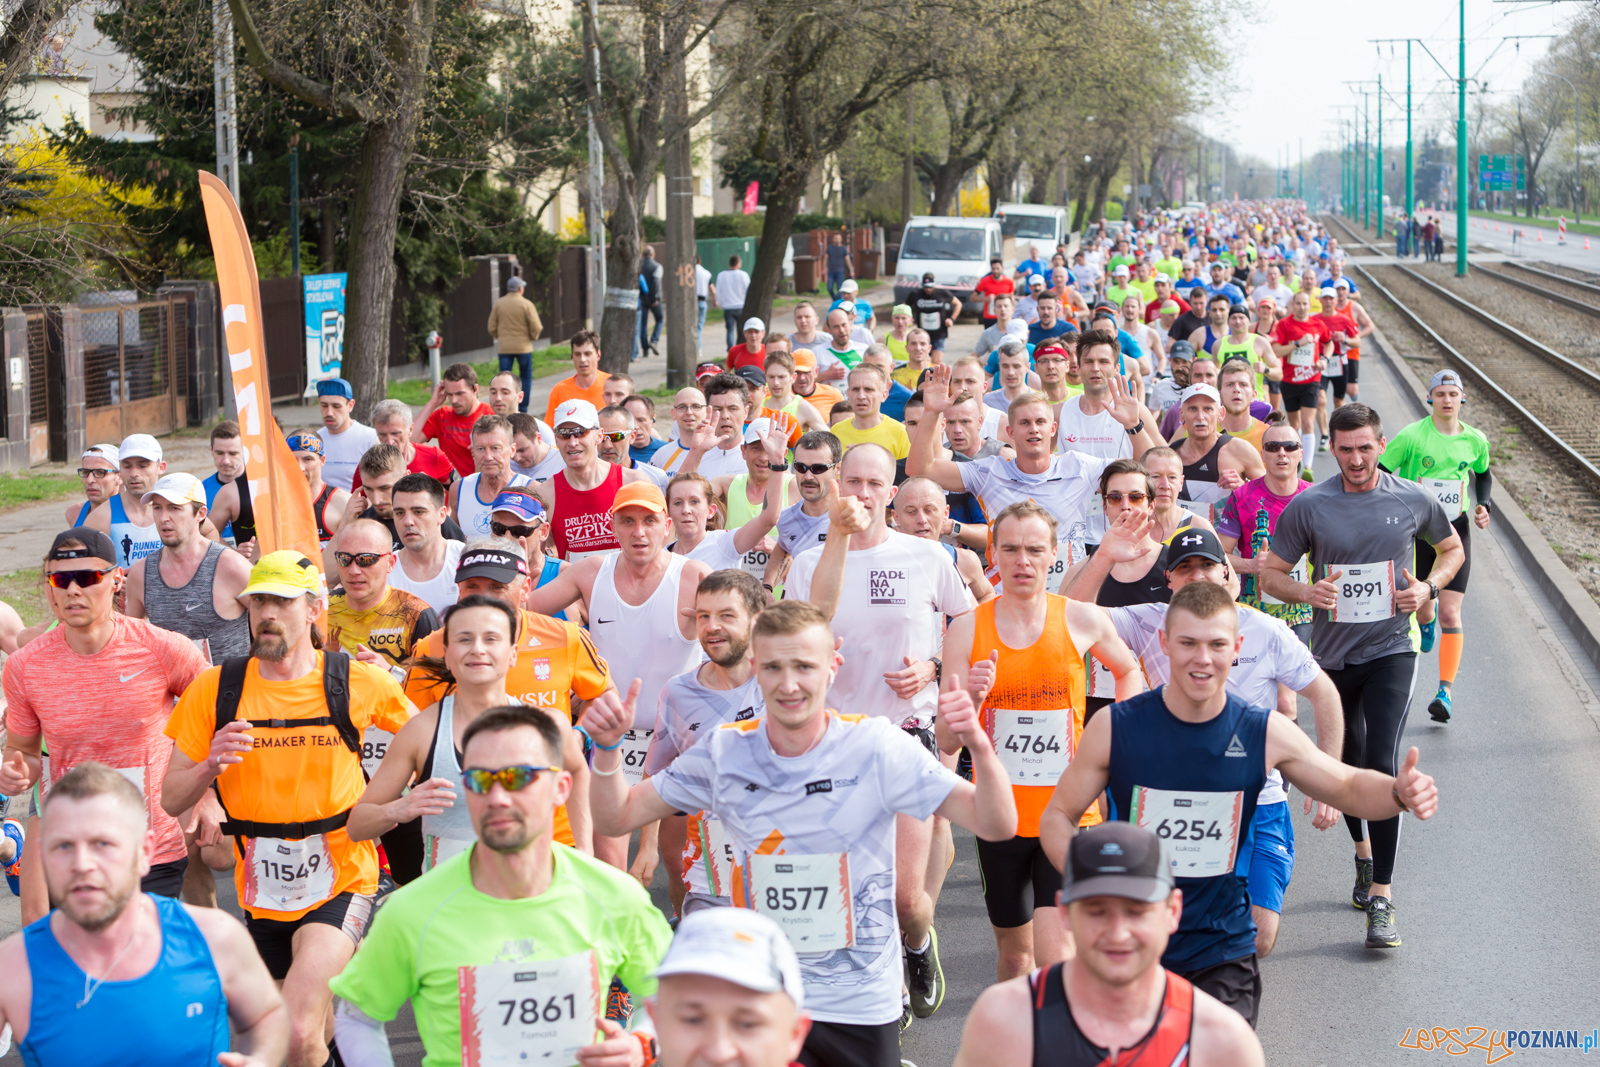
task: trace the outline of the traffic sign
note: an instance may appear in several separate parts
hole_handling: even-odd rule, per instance
[[[1524,157],[1520,155],[1480,154],[1478,158],[1479,164],[1479,189],[1497,191],[1524,190],[1526,186],[1526,170]]]

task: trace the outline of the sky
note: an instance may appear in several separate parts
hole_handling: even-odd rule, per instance
[[[1340,83],[1383,78],[1385,142],[1403,143],[1406,60],[1404,43],[1374,45],[1373,38],[1419,38],[1448,70],[1451,81],[1417,44],[1412,46],[1414,137],[1428,121],[1454,120],[1458,50],[1459,6],[1456,0],[1348,0],[1332,7],[1289,0],[1259,0],[1255,24],[1240,28],[1235,38],[1250,42],[1227,72],[1231,99],[1243,102],[1231,119],[1201,113],[1200,124],[1205,133],[1233,144],[1238,152],[1271,161],[1285,157],[1292,166],[1297,160],[1302,135],[1307,159],[1317,150],[1337,148],[1339,121],[1352,113],[1338,104],[1361,104],[1360,88]],[[1512,91],[1531,73],[1551,42],[1543,39],[1503,41],[1504,37],[1558,34],[1583,7],[1580,2],[1505,2],[1465,0],[1468,75],[1482,78],[1493,96],[1500,90]],[[1268,96],[1280,103],[1269,111],[1277,121],[1261,122],[1255,102]],[[1310,66],[1300,66],[1294,42],[1301,42]],[[1303,116],[1293,102],[1311,100],[1311,114]],[[1310,85],[1285,71],[1308,70]],[[1330,10],[1338,29],[1330,33]]]

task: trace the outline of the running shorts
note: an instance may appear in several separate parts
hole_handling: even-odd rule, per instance
[[[1258,806],[1250,832],[1252,850],[1246,875],[1251,903],[1281,914],[1285,893],[1292,876],[1295,852],[1295,842],[1289,803],[1285,801]]]
[[[1282,383],[1282,395],[1286,412],[1293,412],[1302,408],[1316,409],[1321,386],[1319,381],[1305,383]]]
[[[1035,909],[1054,906],[1062,881],[1061,875],[1045,855],[1040,838],[1017,836],[1005,841],[993,842],[976,839],[983,897],[991,925],[1000,929],[1010,929],[1022,926],[1032,921]]]
[[[1467,590],[1472,558],[1471,541],[1472,520],[1469,512],[1464,511],[1451,524],[1460,537],[1465,555],[1462,565],[1450,582],[1441,589],[1464,594]],[[1431,572],[1437,557],[1433,546],[1419,539],[1415,547],[1416,576],[1426,579]]]
[[[373,910],[374,896],[344,892],[337,895],[295,920],[285,921],[257,918],[246,912],[246,926],[273,979],[285,980],[292,962],[292,938],[299,928],[312,924],[328,925],[340,930],[355,944],[359,944]]]

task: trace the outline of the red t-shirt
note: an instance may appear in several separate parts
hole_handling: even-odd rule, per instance
[[[1290,384],[1303,384],[1320,381],[1321,375],[1315,361],[1323,352],[1325,346],[1331,343],[1331,331],[1327,323],[1317,316],[1311,316],[1303,323],[1291,317],[1279,321],[1272,334],[1272,342],[1279,345],[1296,345],[1297,349],[1283,359],[1284,382]],[[1304,355],[1308,349],[1310,356]]]
[[[1148,303],[1145,308],[1144,317],[1144,322],[1148,324],[1154,321],[1160,315],[1159,306],[1167,301],[1175,302],[1178,306],[1180,315],[1191,310],[1190,304],[1183,298],[1174,293],[1163,300],[1155,300]]]
[[[752,366],[758,369],[763,369],[765,354],[765,345],[760,345],[753,349],[748,344],[741,342],[728,350],[726,361],[726,369],[730,374],[746,366]]]
[[[488,404],[480,402],[467,416],[457,416],[452,407],[446,405],[436,409],[423,424],[424,436],[437,440],[439,448],[460,475],[466,476],[475,472],[475,466],[471,453],[471,428],[479,418],[493,413]]]
[[[977,293],[983,295],[985,299],[982,317],[989,318],[995,318],[995,297],[999,295],[1014,295],[1015,289],[1013,281],[1009,277],[995,278],[991,273],[979,278],[974,290]]]
[[[1330,335],[1335,332],[1343,332],[1348,337],[1354,338],[1360,329],[1350,316],[1336,311],[1325,311],[1314,316],[1327,324]],[[1334,341],[1335,349],[1342,356],[1346,350],[1346,345]]]
[[[423,473],[435,478],[447,487],[454,479],[456,472],[454,466],[442,451],[433,445],[413,445],[414,455],[407,468],[407,473]],[[358,467],[353,479],[352,491],[359,490],[362,485],[361,475]]]

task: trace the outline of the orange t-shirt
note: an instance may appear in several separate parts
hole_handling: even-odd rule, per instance
[[[518,637],[517,656],[505,682],[508,696],[522,704],[555,712],[571,721],[572,696],[591,701],[613,684],[607,663],[598,652],[587,632],[573,623],[523,609]],[[443,698],[447,687],[413,669],[406,674],[405,693],[418,708],[426,708]],[[556,808],[553,835],[559,842],[570,845],[575,843],[565,805]],[[443,631],[435,631],[416,647],[416,654],[435,658],[443,656]]]
[[[10,657],[3,672],[7,727],[13,736],[41,736],[49,755],[49,783],[53,783],[79,763],[90,759],[114,767],[137,786],[145,797],[149,823],[156,836],[152,864],[181,860],[186,853],[181,827],[160,805],[160,787],[173,749],[162,733],[176,701],[207,665],[190,638],[117,613],[113,635],[104,648],[93,656],[81,656],[66,646],[64,626],[48,631]]]
[[[297,728],[253,728],[254,746],[239,763],[228,766],[215,782],[227,815],[240,820],[278,823],[314,821],[352,809],[366,787],[360,756],[347,748],[333,725]],[[253,917],[291,922],[339,893],[373,894],[377,889],[378,863],[373,841],[352,842],[343,827],[323,834],[333,874],[320,898],[294,911],[251,905],[263,861],[235,863],[235,879],[240,903]],[[293,720],[326,716],[322,674],[323,655],[319,652],[314,670],[292,681],[265,680],[259,674],[259,660],[250,661],[238,711],[238,718]],[[350,718],[358,734],[373,724],[394,734],[416,711],[386,669],[352,660],[350,664]],[[178,701],[165,730],[180,752],[197,763],[208,758],[215,725],[220,667],[203,671]],[[247,861],[253,857],[253,844],[240,840]]]
[[[842,393],[825,383],[818,382],[811,395],[802,398],[810,403],[818,412],[825,424],[829,421],[832,409],[838,403],[845,399]]]
[[[578,388],[574,377],[569,377],[558,382],[552,387],[549,395],[545,421],[553,427],[555,423],[554,412],[559,405],[570,399],[581,399],[589,401],[598,410],[604,406],[603,384],[610,376],[607,372],[599,371],[596,375],[593,385],[587,389]]]

